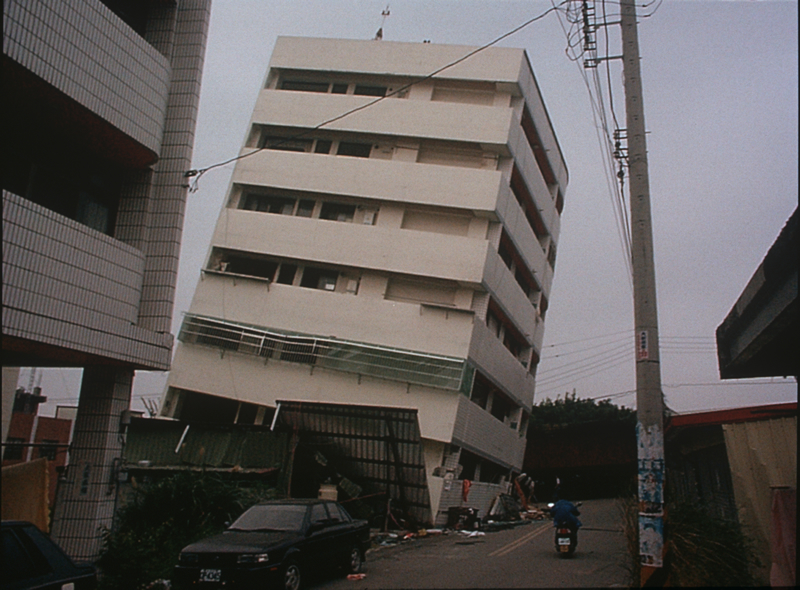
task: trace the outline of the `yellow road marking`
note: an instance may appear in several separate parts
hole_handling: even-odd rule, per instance
[[[537,528],[524,536],[511,542],[489,554],[490,557],[499,557],[507,554],[525,544],[534,538],[552,529],[547,526],[537,527]]]

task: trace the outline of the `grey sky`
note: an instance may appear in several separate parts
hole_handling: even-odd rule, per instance
[[[797,383],[721,382],[718,375],[714,334],[798,203],[798,47],[797,2],[657,0],[642,10],[639,29],[654,231],[663,381],[667,404],[677,412],[797,400]],[[543,357],[538,375],[537,400],[576,390],[579,397],[617,396],[615,402],[634,406],[634,378],[632,293],[581,64],[567,58],[566,20],[551,14],[499,43],[526,49],[570,171],[553,290],[547,315]],[[371,39],[382,22],[387,0],[214,0],[196,137],[194,167],[202,168],[237,155],[277,35]],[[388,0],[390,13],[384,24],[384,40],[482,46],[551,7],[549,1]],[[188,203],[174,324],[175,330],[187,310],[234,165],[204,174]],[[44,394],[61,404],[77,397],[80,371],[52,370],[43,379]],[[607,106],[611,99],[623,127],[624,117],[620,61],[610,61],[612,92],[609,98],[605,65],[598,68]],[[134,409],[144,409],[139,397],[160,398],[164,375],[136,373]],[[608,28],[609,55],[619,55],[619,27]],[[613,22],[618,4],[606,1],[605,9]],[[600,55],[605,55],[605,36],[598,32]]]

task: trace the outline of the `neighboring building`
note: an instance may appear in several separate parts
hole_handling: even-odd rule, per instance
[[[348,405],[380,412],[392,408],[415,413],[424,461],[423,481],[429,493],[428,520],[442,521],[450,504],[461,502],[461,478],[476,481],[469,499],[485,509],[523,463],[527,419],[530,414],[554,269],[567,176],[566,166],[525,51],[491,47],[464,59],[475,47],[406,43],[281,37],[277,41],[192,303],[182,326],[161,414],[189,422],[207,421],[270,424],[281,401],[288,407],[294,424],[315,422],[298,417],[308,402]],[[347,427],[349,437],[357,437],[354,417]]]
[[[57,2],[8,0],[3,3],[3,289],[2,354],[4,367],[83,367],[83,377],[70,465],[56,503],[52,536],[76,559],[96,558],[104,527],[110,526],[115,498],[107,492],[121,453],[120,417],[129,407],[134,370],[168,370],[173,341],[170,331],[186,194],[184,172],[190,168],[201,75],[211,0],[61,0]]]
[[[797,376],[800,368],[800,308],[798,302],[798,276],[800,244],[798,229],[800,217],[796,208],[739,298],[716,332],[720,375],[722,379],[734,379],[775,376]]]
[[[759,576],[759,583],[792,588],[796,583],[797,401],[790,404],[765,406],[763,422],[723,426],[733,480],[733,489],[739,518],[753,534],[755,545],[764,566]],[[800,241],[798,230],[800,217],[796,208],[733,307],[716,332],[720,375],[722,379],[794,376],[796,382],[800,366],[800,308],[798,302],[798,280]],[[786,413],[782,406],[789,406],[791,418],[775,419]]]
[[[669,472],[668,481],[673,498],[704,507],[715,518],[739,521],[750,540],[761,565],[755,574],[761,585],[794,586],[795,543],[797,460],[797,402],[673,415],[669,417],[665,433],[665,447]]]
[[[3,467],[43,458],[47,459],[49,476],[48,481],[48,502],[51,510],[54,506],[56,489],[59,474],[67,464],[68,452],[74,417],[74,408],[57,406],[56,417],[38,416],[38,404],[46,402],[46,397],[41,395],[41,389],[36,387],[33,392],[27,392],[23,387],[17,390],[11,415],[8,437],[5,441],[2,462]]]

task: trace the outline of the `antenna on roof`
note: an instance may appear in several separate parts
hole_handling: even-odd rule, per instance
[[[382,21],[381,26],[376,33],[374,40],[382,40],[383,36],[383,28],[385,24],[386,19],[390,14],[389,5],[387,4],[386,8],[382,12]]]

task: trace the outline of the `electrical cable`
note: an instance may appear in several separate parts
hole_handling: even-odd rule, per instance
[[[608,193],[611,200],[624,260],[627,270],[629,286],[632,291],[632,276],[630,234],[630,230],[623,197],[618,191],[619,187],[616,181],[611,179],[617,176],[614,164],[613,149],[614,142],[610,134],[604,106],[602,102],[602,90],[597,79],[596,70],[593,74],[597,97],[592,90],[592,86],[586,74],[585,68],[578,64],[585,85],[589,96],[594,124],[603,163],[602,167],[606,178]],[[569,57],[570,35],[559,16],[559,22],[566,37],[568,46],[567,51]],[[568,22],[576,25],[577,18],[570,19],[569,8],[566,12]],[[570,59],[577,63],[580,55]],[[605,138],[601,137],[601,129]]]

